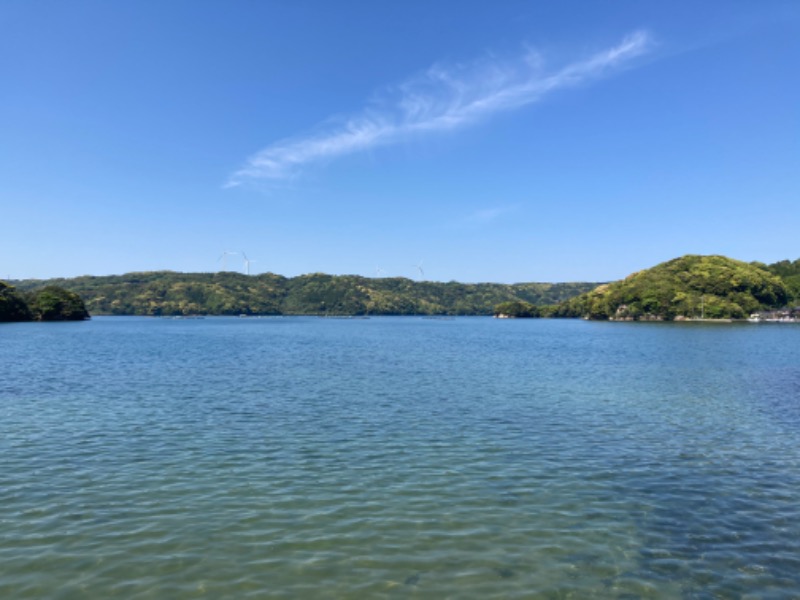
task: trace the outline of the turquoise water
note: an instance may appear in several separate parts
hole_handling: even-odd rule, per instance
[[[788,598],[800,597],[800,328],[789,325],[640,324],[545,320],[375,318],[350,320],[305,318],[176,320],[117,317],[81,323],[9,324],[0,325],[0,598]]]

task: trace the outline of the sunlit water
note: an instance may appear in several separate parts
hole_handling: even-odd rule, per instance
[[[543,320],[377,318],[358,320],[300,318],[179,320],[99,317],[85,323],[0,325],[0,598],[737,598],[800,598],[800,326],[785,325],[622,324]]]

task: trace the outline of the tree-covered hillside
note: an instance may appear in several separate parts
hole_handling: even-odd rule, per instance
[[[290,315],[294,314],[361,315],[491,315],[495,306],[501,302],[520,301],[535,304],[554,304],[594,288],[594,283],[465,284],[454,282],[418,282],[403,278],[369,278],[357,276],[335,276],[318,273],[289,278],[269,273],[251,276],[230,272],[188,274],[162,271],[98,277],[88,276],[69,279],[29,280],[17,282],[18,289],[31,291],[50,285],[57,285],[81,295],[91,314],[139,315]]]
[[[784,307],[792,298],[792,293],[781,278],[764,265],[747,263],[720,256],[687,255],[630,275],[624,280],[600,286],[593,290],[562,303],[555,311],[555,316],[627,320],[670,320],[682,318],[744,318],[753,312]]]
[[[771,273],[780,277],[786,286],[793,302],[800,303],[800,258],[794,261],[784,260],[768,265],[760,265]]]
[[[746,263],[721,256],[688,255],[633,274],[623,280],[609,284],[575,283],[476,284],[419,282],[404,278],[368,278],[357,276],[335,276],[318,273],[289,278],[269,273],[253,276],[230,272],[208,273],[143,272],[114,276],[19,281],[16,290],[0,282],[0,320],[83,318],[83,303],[93,314],[138,315],[453,315],[501,315],[515,317],[586,317],[595,319],[666,320],[689,318],[743,318],[754,312],[781,308],[793,302],[800,303],[800,260],[774,263]],[[52,286],[63,288],[57,294]]]

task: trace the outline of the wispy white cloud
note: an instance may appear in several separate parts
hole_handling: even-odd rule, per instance
[[[518,205],[513,205],[499,206],[488,208],[478,209],[469,214],[460,221],[460,224],[477,225],[483,225],[496,220],[501,217],[518,209]]]
[[[623,39],[618,45],[549,72],[545,69],[542,57],[530,49],[512,60],[486,58],[467,65],[435,65],[422,74],[386,91],[360,113],[335,125],[324,128],[321,132],[275,142],[251,157],[242,168],[231,175],[225,187],[234,187],[253,180],[279,181],[293,178],[306,166],[377,147],[397,143],[411,136],[431,132],[454,130],[475,123],[496,113],[517,109],[536,102],[554,91],[583,84],[602,77],[648,51],[652,43],[650,35],[643,31],[637,31]]]

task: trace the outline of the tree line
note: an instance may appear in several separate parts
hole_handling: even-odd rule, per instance
[[[350,275],[338,276],[316,273],[290,278],[270,273],[252,276],[231,272],[206,273],[142,272],[111,276],[87,276],[65,279],[15,281],[17,290],[7,285],[0,286],[0,320],[83,318],[86,310],[96,315],[147,315],[151,316],[214,315],[489,315],[523,318],[552,317],[622,320],[671,320],[689,318],[744,318],[755,312],[772,310],[800,302],[800,260],[785,260],[769,265],[757,262],[747,263],[722,256],[687,255],[630,275],[621,281],[601,284],[587,282],[502,284],[417,281],[400,277],[372,278]]]
[[[193,315],[492,315],[497,304],[509,301],[522,301],[537,305],[557,303],[594,288],[597,283],[531,283],[509,284],[414,281],[399,277],[373,278],[349,275],[337,276],[318,273],[289,278],[274,274],[248,275],[231,272],[205,273],[183,273],[160,271],[110,276],[87,276],[65,279],[15,281],[18,289],[31,292],[49,285],[57,285],[79,295],[92,315],[139,315],[162,316]]]

